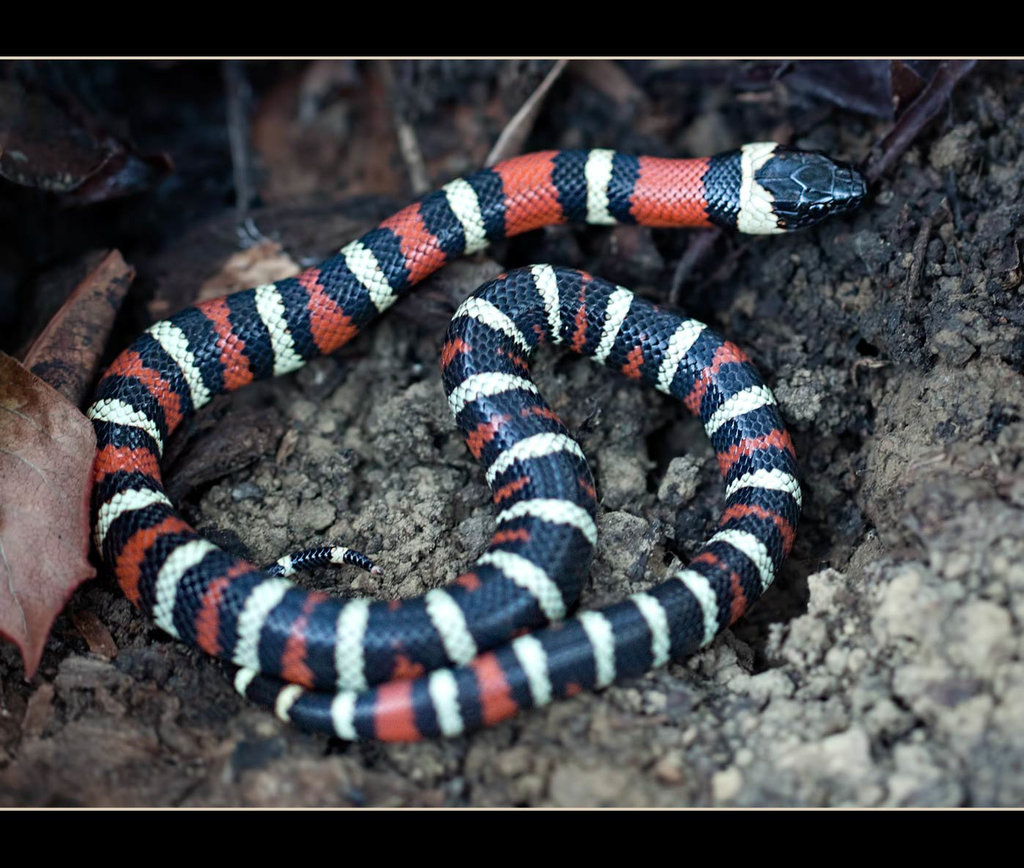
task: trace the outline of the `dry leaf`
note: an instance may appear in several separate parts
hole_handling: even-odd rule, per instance
[[[120,197],[151,188],[173,171],[173,165],[166,154],[145,154],[137,152],[132,145],[104,132],[97,121],[87,116],[75,116],[42,91],[26,91],[16,81],[0,82],[0,176],[18,184],[62,194],[64,205],[84,205]]]
[[[70,615],[71,620],[76,629],[86,642],[90,652],[110,661],[117,656],[118,648],[109,631],[105,625],[94,612],[87,610],[81,610]]]
[[[96,574],[88,559],[90,529],[88,506],[96,439],[88,419],[60,394],[7,355],[0,353],[0,633],[19,646],[28,678],[36,671],[52,623],[76,587]]]
[[[36,339],[23,360],[24,366],[59,391],[74,404],[80,405],[86,400],[98,373],[99,364],[111,327],[135,273],[133,268],[125,263],[119,252],[115,250],[107,254],[82,280]]]
[[[278,281],[296,275],[302,269],[283,249],[282,244],[266,239],[251,247],[234,253],[214,276],[203,282],[196,301],[201,301],[222,296],[228,293]]]

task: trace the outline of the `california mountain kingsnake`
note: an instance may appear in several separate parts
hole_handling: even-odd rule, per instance
[[[89,412],[99,441],[92,504],[95,544],[130,600],[172,635],[239,665],[236,687],[302,727],[351,739],[407,740],[459,733],[587,688],[598,688],[694,652],[742,614],[772,581],[790,548],[801,503],[792,445],[770,393],[742,352],[704,327],[599,279],[574,271],[538,266],[500,276],[464,302],[455,315],[442,350],[443,382],[457,424],[485,470],[499,514],[490,546],[473,567],[448,586],[412,600],[340,600],[306,590],[215,547],[180,518],[162,489],[159,462],[167,439],[183,419],[217,396],[257,379],[290,372],[346,343],[410,288],[456,256],[481,250],[491,241],[559,222],[634,223],[657,227],[721,225],[759,234],[786,231],[856,207],[866,189],[857,171],[821,157],[762,143],[711,158],[683,160],[628,156],[609,151],[551,151],[520,156],[453,182],[402,210],[319,265],[288,279],[201,303],[149,328],[106,371]],[[678,398],[702,420],[717,454],[728,497],[717,531],[688,565],[656,587],[607,608],[566,619],[587,577],[596,539],[596,493],[584,456],[528,377],[527,358],[538,343],[565,346]]]

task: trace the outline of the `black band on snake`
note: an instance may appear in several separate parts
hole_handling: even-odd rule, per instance
[[[588,688],[599,688],[694,652],[742,614],[770,585],[791,546],[801,498],[793,449],[771,394],[741,351],[701,325],[588,274],[541,265],[502,276],[465,301],[455,315],[442,351],[445,390],[456,422],[485,471],[499,516],[488,550],[449,586],[409,601],[338,600],[288,582],[295,558],[267,571],[216,548],[181,519],[163,491],[159,463],[167,439],[183,419],[219,395],[259,379],[295,370],[311,359],[335,351],[426,276],[461,254],[478,251],[494,240],[562,221],[660,226],[723,226],[765,234],[802,228],[859,205],[866,187],[856,171],[821,157],[762,143],[708,159],[686,160],[630,156],[608,151],[550,151],[518,157],[449,184],[401,211],[318,266],[291,278],[199,304],[149,328],[107,371],[89,413],[98,437],[93,509],[96,546],[129,598],[168,633],[239,665],[236,687],[299,726],[348,738],[403,740],[460,733]],[[540,342],[563,346],[676,397],[701,419],[716,451],[726,489],[726,507],[716,531],[689,565],[650,590],[599,611],[569,616],[587,577],[596,539],[596,492],[585,457],[529,379],[528,359]],[[299,560],[373,566],[366,557],[339,547],[306,553]]]

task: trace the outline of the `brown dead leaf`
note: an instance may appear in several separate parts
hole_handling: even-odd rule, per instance
[[[96,574],[88,559],[90,533],[88,505],[96,438],[89,420],[60,394],[7,355],[0,353],[0,633],[19,646],[28,678],[36,671],[52,623],[77,585]]]
[[[89,177],[100,170],[112,155],[108,142],[99,141],[76,124],[70,123],[65,113],[43,94],[27,93],[16,81],[0,82],[0,118],[3,118],[0,141],[0,176],[20,185],[31,186],[54,192],[68,192],[81,184]]]
[[[23,366],[58,390],[75,405],[80,405],[86,400],[98,372],[99,363],[111,327],[135,273],[133,268],[125,263],[119,252],[115,250],[107,254],[81,281],[35,341],[23,360]]]
[[[268,240],[264,240],[250,248],[236,252],[228,259],[218,273],[203,283],[198,294],[197,301],[202,301],[247,288],[275,282],[295,275],[302,269],[284,250],[281,244]]]
[[[278,466],[283,466],[295,451],[299,437],[298,431],[294,429],[288,429],[282,438],[275,457],[275,461]]]
[[[71,620],[76,629],[86,642],[90,652],[110,661],[117,656],[118,648],[108,629],[95,613],[89,610],[81,610],[71,614]]]
[[[105,132],[97,121],[84,113],[59,104],[46,92],[25,90],[15,81],[0,82],[0,175],[13,183],[61,194],[64,205],[84,205],[116,198],[149,189],[173,171],[173,164],[165,154],[142,154],[129,143],[121,141]]]

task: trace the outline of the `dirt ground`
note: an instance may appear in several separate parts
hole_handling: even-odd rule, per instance
[[[793,434],[803,472],[805,508],[794,551],[779,580],[751,613],[701,654],[596,694],[584,694],[465,737],[413,745],[350,744],[294,730],[233,693],[230,667],[168,638],[132,608],[108,576],[81,587],[54,628],[39,674],[27,684],[14,646],[0,645],[0,806],[1011,806],[1024,804],[1024,280],[1020,249],[1024,234],[1024,68],[993,62],[978,67],[956,90],[948,110],[877,184],[860,212],[797,236],[750,239],[719,238],[677,289],[678,305],[744,347],[772,386]],[[506,266],[535,261],[576,265],[664,301],[696,233],[558,226],[449,266],[342,351],[290,376],[220,399],[177,440],[168,480],[187,517],[215,541],[264,561],[321,540],[342,540],[372,554],[387,572],[383,579],[349,571],[321,571],[303,583],[346,593],[410,597],[449,581],[483,549],[494,520],[486,485],[448,416],[437,359],[445,323],[461,297]],[[535,366],[543,393],[579,438],[593,466],[601,500],[599,552],[581,605],[600,605],[656,582],[672,556],[685,558],[710,533],[725,497],[706,437],[681,406],[568,355],[545,353]],[[579,77],[554,88],[528,142],[529,148],[589,146],[692,156],[777,137],[859,163],[889,124],[844,110],[817,110],[780,87],[741,101],[725,86],[696,89],[686,82],[645,84],[646,104],[625,110]],[[314,121],[301,146],[264,135],[264,206],[251,212],[260,230],[302,265],[322,258],[411,198],[395,161],[378,191],[371,171],[342,195],[326,197],[275,172],[320,171],[327,134],[346,127],[337,117]],[[233,211],[196,219],[135,266],[156,298],[186,299],[237,250]],[[412,108],[433,187],[478,166],[500,127],[446,125],[429,106]],[[97,618],[116,643],[116,654],[91,653],[77,624]],[[483,84],[459,91],[467,106],[490,104]]]

